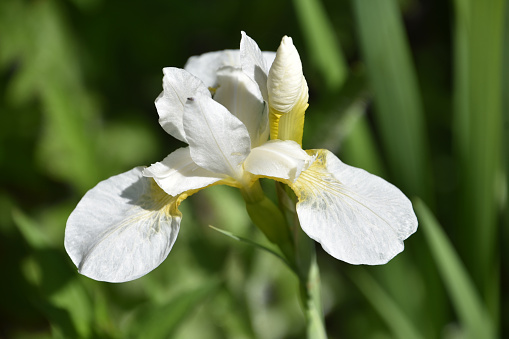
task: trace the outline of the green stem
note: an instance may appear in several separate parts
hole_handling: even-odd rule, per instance
[[[313,247],[312,255],[306,275],[300,279],[301,296],[307,323],[307,339],[326,339],[327,336],[324,322],[321,299],[321,285],[318,265],[316,261],[316,256],[314,246]],[[310,238],[309,242],[313,242]]]
[[[270,241],[278,246],[288,262],[291,269],[295,272],[299,279],[301,299],[306,319],[307,339],[327,339],[322,311],[320,277],[316,257],[314,241],[307,236],[302,230],[294,207],[296,198],[291,191],[287,191],[281,183],[277,185],[280,207],[276,206],[263,192],[260,183],[257,181],[249,187],[242,188],[241,192],[246,204],[247,211],[252,221],[265,235]]]
[[[308,339],[327,339],[323,315],[321,299],[321,288],[319,270],[316,258],[315,243],[301,229],[297,213],[295,208],[297,199],[289,187],[277,182],[277,193],[280,207],[285,213],[288,222],[291,226],[292,235],[293,239],[295,264],[295,271],[299,279],[301,298],[303,310],[306,318],[307,336]]]

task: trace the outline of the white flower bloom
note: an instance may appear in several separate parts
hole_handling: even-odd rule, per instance
[[[161,161],[143,170],[138,168],[103,181],[86,194],[68,219],[65,237],[66,250],[81,273],[97,280],[120,282],[138,278],[156,267],[166,258],[176,238],[180,225],[181,215],[177,208],[183,199],[208,186],[222,184],[237,187],[247,193],[261,176],[283,182],[293,189],[298,197],[297,212],[302,229],[334,257],[355,264],[383,264],[403,250],[403,240],[416,231],[417,221],[409,201],[397,188],[378,177],[344,164],[327,150],[304,151],[301,146],[305,111],[307,107],[308,92],[299,55],[290,38],[285,36],[277,53],[261,52],[256,43],[243,32],[240,49],[209,53],[189,59],[184,69],[164,68],[163,91],[155,103],[163,130],[190,146],[178,149]]]

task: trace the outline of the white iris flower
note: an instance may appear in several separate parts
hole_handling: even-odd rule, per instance
[[[189,59],[184,69],[164,68],[163,91],[156,101],[160,124],[166,132],[189,145],[173,152],[161,161],[147,168],[138,167],[103,181],[86,193],[68,219],[65,234],[65,248],[81,273],[96,280],[120,282],[136,279],[156,268],[168,255],[176,239],[182,217],[177,207],[185,198],[208,186],[222,184],[240,188],[247,203],[260,201],[259,178],[265,177],[280,181],[292,188],[298,199],[296,208],[301,228],[335,258],[354,264],[383,264],[403,250],[403,241],[417,229],[417,221],[410,202],[400,190],[386,181],[363,170],[346,165],[330,152],[323,149],[304,151],[301,147],[305,111],[308,105],[308,91],[299,55],[290,38],[284,37],[277,52],[261,52],[255,41],[242,32],[240,49],[208,53]]]

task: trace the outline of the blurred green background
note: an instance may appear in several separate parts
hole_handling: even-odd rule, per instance
[[[305,334],[305,320],[299,304],[297,278],[274,257],[213,231],[208,224],[263,242],[263,236],[250,223],[238,190],[227,187],[212,187],[191,197],[180,206],[184,216],[179,237],[167,260],[153,272],[133,282],[118,284],[100,283],[79,275],[62,247],[66,219],[84,193],[101,180],[137,166],[157,162],[181,145],[160,128],[153,102],[162,89],[162,67],[182,67],[189,56],[239,46],[241,29],[257,41],[262,50],[276,50],[283,35],[291,36],[300,53],[310,90],[303,147],[330,149],[348,164],[362,167],[393,182],[412,198],[421,226],[405,243],[407,249],[386,265],[378,267],[352,266],[331,258],[317,246],[327,330],[330,338],[485,338],[509,336],[508,301],[508,254],[499,250],[508,240],[509,213],[507,208],[509,143],[509,6],[504,0],[352,0],[162,1],[50,0],[1,0],[0,7],[0,264],[2,270],[0,308],[0,338],[302,338]]]

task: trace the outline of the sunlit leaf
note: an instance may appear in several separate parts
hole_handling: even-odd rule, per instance
[[[457,313],[466,332],[468,338],[495,338],[492,326],[492,322],[481,301],[472,281],[468,275],[459,257],[432,213],[421,200],[416,199],[414,205],[427,240],[429,246]]]
[[[294,5],[302,30],[302,32],[308,46],[308,50],[314,64],[325,80],[328,90],[332,92],[339,89],[344,82],[348,74],[348,70],[345,59],[341,50],[339,40],[335,35],[333,26],[320,0],[294,0]]]
[[[428,147],[425,133],[426,127],[417,80],[401,16],[396,0],[382,0],[378,1],[356,0],[352,2],[357,25],[358,33],[369,80],[373,91],[377,125],[380,129],[383,145],[389,161],[389,167],[393,174],[396,184],[406,192],[419,195],[430,199],[430,172],[428,168]]]
[[[414,327],[407,315],[391,297],[377,282],[367,271],[360,269],[351,270],[351,277],[354,282],[386,323],[391,330],[394,336],[401,339],[424,339],[423,335]]]
[[[279,259],[289,268],[293,271],[292,265],[281,255],[275,251],[261,244],[246,238],[235,235],[233,233],[217,228],[213,226],[209,225],[210,228],[216,231],[233,239],[247,244],[271,254],[272,255]]]
[[[219,285],[217,281],[212,280],[201,287],[184,293],[176,297],[161,305],[147,305],[138,311],[138,315],[135,321],[132,322],[128,332],[130,337],[137,338],[158,339],[171,338],[178,328],[192,312],[212,294],[218,289]]]

